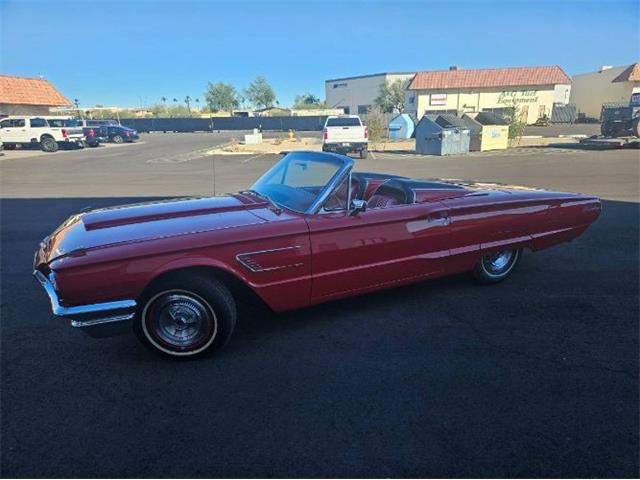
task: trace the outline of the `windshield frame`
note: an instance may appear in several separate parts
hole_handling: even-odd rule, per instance
[[[257,184],[265,177],[278,167],[278,165],[290,156],[310,161],[329,158],[333,161],[338,160],[339,165],[335,173],[327,182],[317,195],[315,199],[306,210],[302,211],[297,210],[274,200],[270,199],[271,201],[279,206],[288,210],[303,214],[315,214],[319,212],[325,202],[334,190],[349,174],[355,162],[350,157],[343,155],[325,152],[299,151],[292,151],[287,154],[256,180],[250,189],[264,195],[256,189]]]

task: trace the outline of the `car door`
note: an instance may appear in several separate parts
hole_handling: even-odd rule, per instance
[[[367,210],[351,216],[346,210],[334,212],[323,212],[306,217],[309,228],[312,259],[312,303],[417,280],[443,274],[447,267],[450,230],[447,209],[442,203],[435,201]]]
[[[19,119],[13,118],[15,119],[5,119],[0,122],[0,129],[2,133],[2,139],[3,143],[19,143],[25,141],[23,138],[26,132],[25,120],[18,118]]]
[[[30,127],[29,135],[31,140],[39,141],[43,133],[49,133],[49,123],[43,118],[37,117],[28,119]]]

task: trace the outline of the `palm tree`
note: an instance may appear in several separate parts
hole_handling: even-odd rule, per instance
[[[192,99],[191,98],[189,95],[187,95],[184,100],[185,103],[187,107],[189,114],[191,113],[190,103]]]

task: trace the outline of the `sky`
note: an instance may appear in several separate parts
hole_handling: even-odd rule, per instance
[[[325,79],[389,71],[440,70],[455,64],[462,68],[541,65],[560,65],[570,75],[597,70],[602,65],[622,65],[640,61],[640,1],[416,1],[322,1],[250,2],[117,0],[101,1],[54,1],[0,0],[0,73],[49,79],[69,100],[78,99],[82,106],[102,105],[136,107],[159,103],[161,97],[184,99],[186,95],[203,100],[208,81],[231,83],[240,91],[258,75],[264,75],[274,89],[281,106],[291,105],[295,95],[310,92],[323,99]]]

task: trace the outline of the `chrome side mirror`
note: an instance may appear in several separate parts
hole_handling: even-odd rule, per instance
[[[367,202],[364,200],[357,199],[353,199],[351,202],[349,215],[354,216],[361,212],[362,212],[366,211],[367,207]]]

